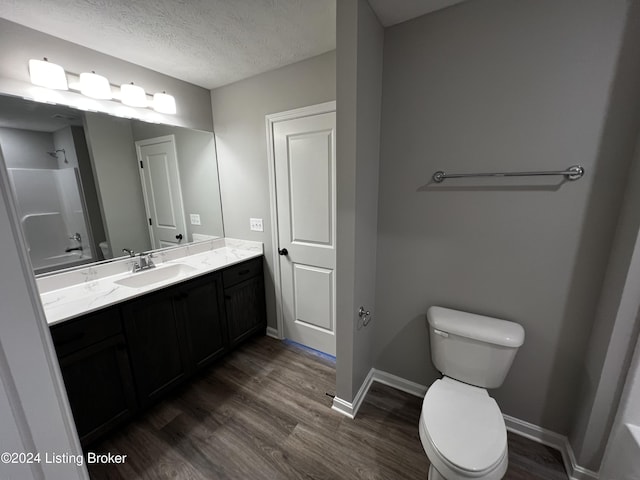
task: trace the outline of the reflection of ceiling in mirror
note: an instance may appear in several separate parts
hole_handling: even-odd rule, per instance
[[[60,105],[54,105],[27,101],[20,98],[0,95],[0,127],[46,132],[54,132],[69,125],[78,126],[82,126],[82,114],[77,110]]]
[[[89,48],[151,69],[208,89],[223,85],[314,56],[335,49],[335,18],[336,0],[193,0],[177,2],[173,0],[96,0],[89,2],[82,0],[3,0],[0,4],[0,17]]]

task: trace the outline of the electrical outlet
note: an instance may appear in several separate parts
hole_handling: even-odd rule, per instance
[[[261,232],[264,231],[263,228],[263,220],[260,218],[250,218],[250,230],[253,231],[257,231]]]
[[[190,221],[191,225],[201,225],[200,215],[198,214],[190,214]]]

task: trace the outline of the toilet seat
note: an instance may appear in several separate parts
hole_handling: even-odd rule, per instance
[[[464,478],[493,477],[500,478],[506,469],[507,451],[506,429],[502,415],[494,399],[489,396],[486,390],[445,377],[433,383],[428,390],[423,403],[420,421],[420,432],[423,445],[430,457],[436,455],[439,463],[445,464],[447,468]]]

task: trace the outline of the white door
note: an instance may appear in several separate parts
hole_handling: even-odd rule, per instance
[[[278,224],[278,238],[280,253],[281,294],[284,336],[294,341],[335,356],[335,275],[336,259],[335,242],[336,208],[335,167],[335,111],[305,117],[279,121],[273,124],[273,146]]]
[[[151,243],[153,248],[162,248],[176,245],[186,240],[186,228],[175,142],[173,135],[169,135],[135,142],[139,164],[145,206],[148,218]]]

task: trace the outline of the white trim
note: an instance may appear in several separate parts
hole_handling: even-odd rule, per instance
[[[363,382],[352,403],[347,402],[337,397],[334,398],[332,409],[337,411],[346,416],[353,419],[356,415],[374,380],[374,374],[375,370],[372,368]]]
[[[275,328],[271,327],[267,327],[266,331],[266,335],[273,338],[280,340],[282,340],[282,338],[279,334],[278,330]]]
[[[578,465],[572,448],[567,437],[534,424],[507,415],[503,415],[507,430],[513,433],[558,450],[562,457],[564,466],[571,480],[598,480],[600,474]],[[372,368],[352,404],[336,397],[332,408],[349,417],[354,418],[371,385],[375,381],[420,398],[424,397],[428,387],[405,379],[390,373]]]
[[[569,476],[570,480],[599,480],[599,474],[593,471],[577,465],[576,459],[572,448],[566,436],[554,432],[534,424],[503,414],[507,430],[536,442],[546,445],[559,451],[561,454],[565,468]]]
[[[419,384],[380,370],[372,369],[373,373],[373,380],[380,383],[394,388],[418,397],[424,397],[428,388],[424,385]]]
[[[284,325],[282,303],[280,261],[278,253],[279,244],[278,233],[278,217],[276,191],[275,162],[273,127],[275,123],[319,114],[331,112],[336,110],[336,102],[332,101],[324,103],[276,113],[265,115],[265,123],[267,142],[267,151],[269,182],[270,216],[271,216],[272,258],[274,281],[277,326],[276,328],[277,338],[284,338]]]
[[[334,397],[332,406],[331,408],[339,413],[348,417],[352,419],[354,418],[353,409],[353,404],[343,400],[338,397]]]

